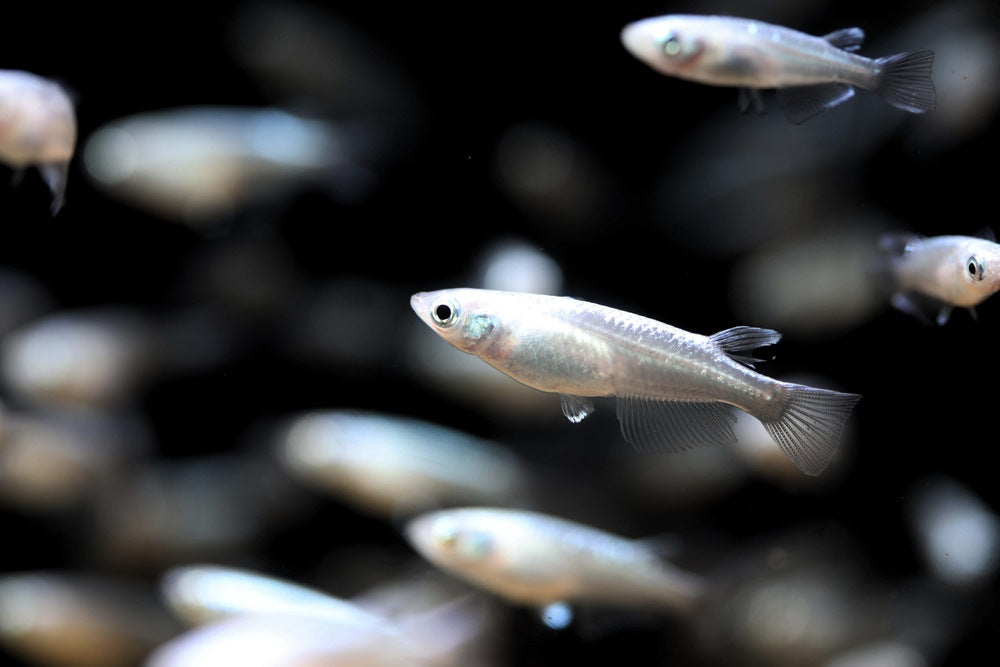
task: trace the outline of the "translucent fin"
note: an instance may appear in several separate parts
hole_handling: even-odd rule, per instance
[[[864,32],[861,28],[855,27],[835,31],[823,36],[823,38],[832,45],[845,51],[853,52],[858,50],[863,43],[865,36]]]
[[[574,423],[578,423],[595,411],[594,404],[590,399],[574,395],[566,394],[560,394],[561,407],[563,413],[570,422]]]
[[[62,207],[64,202],[64,197],[68,175],[68,162],[59,162],[40,165],[38,169],[43,179],[49,188],[52,195],[51,213],[54,217]]]
[[[752,106],[757,113],[761,115],[766,114],[766,108],[760,95],[760,90],[749,88],[740,88],[738,91],[738,107],[741,113],[744,113]]]
[[[783,399],[786,409],[777,421],[762,421],[763,426],[785,454],[805,474],[815,476],[823,471],[837,450],[844,425],[854,406],[861,397],[857,394],[851,394],[790,383],[783,385]]]
[[[942,327],[948,320],[952,311],[951,306],[937,299],[917,293],[903,292],[897,292],[891,296],[891,304],[900,311],[915,317],[927,325],[935,323]]]
[[[846,84],[836,83],[829,83],[810,86],[801,86],[777,89],[778,102],[789,120],[794,124],[800,124],[827,110],[846,102],[854,96],[854,88]]]
[[[737,441],[731,428],[736,418],[725,404],[666,401],[637,397],[618,397],[616,409],[623,437],[639,451],[683,451],[698,446],[712,444],[733,444]]]
[[[912,244],[922,239],[919,235],[906,232],[889,232],[881,235],[878,241],[878,247],[881,252],[896,256],[900,256],[908,252]]]
[[[971,316],[974,321],[978,322],[978,316],[976,311],[974,307],[968,307],[967,309],[969,312]]]
[[[913,113],[923,113],[934,109],[936,104],[936,94],[931,74],[934,57],[934,51],[927,50],[913,53],[902,53],[877,59],[876,65],[881,71],[879,84],[875,91],[893,106]]]
[[[752,368],[756,362],[763,361],[750,355],[739,353],[775,344],[780,340],[781,334],[776,330],[746,326],[737,326],[713,334],[710,338],[716,345],[732,358]]]

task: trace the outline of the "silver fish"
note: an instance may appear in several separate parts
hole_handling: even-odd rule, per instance
[[[463,288],[413,294],[410,306],[433,330],[457,348],[476,356],[524,385],[560,394],[563,413],[572,422],[579,422],[595,410],[591,397],[616,396],[618,417],[624,439],[641,449],[680,450],[703,444],[735,443],[729,404],[757,418],[789,458],[806,474],[819,475],[836,452],[843,426],[859,396],[774,380],[752,370],[751,350],[778,342],[780,334],[774,330],[740,326],[703,337],[642,316],[572,298]]]
[[[17,179],[23,169],[30,166],[36,167],[52,193],[51,211],[54,216],[63,205],[69,164],[75,150],[77,135],[77,123],[74,105],[69,95],[58,83],[29,72],[14,70],[0,70],[0,161],[14,168]]]
[[[778,88],[778,102],[792,123],[801,123],[852,98],[856,87],[871,90],[895,107],[914,113],[922,113],[934,109],[936,95],[931,75],[934,53],[928,50],[911,53],[901,53],[874,59],[854,54],[863,42],[864,32],[859,28],[847,28],[819,37],[756,20],[724,16],[668,15],[638,21],[624,26],[621,35],[622,43],[629,52],[653,68],[665,74],[716,86],[740,87],[740,107],[744,112],[752,102],[758,111],[764,111],[758,90]]]
[[[549,515],[526,511],[483,507],[438,510],[418,516],[406,525],[405,533],[412,546],[429,561],[448,572],[491,591],[514,603],[543,607],[558,603],[583,602],[631,608],[664,610],[687,613],[700,601],[705,591],[705,583],[698,575],[681,570],[663,560],[649,543],[630,539]]]
[[[948,321],[953,307],[965,307],[975,317],[974,306],[982,302],[1000,289],[1000,245],[994,241],[992,231],[987,229],[981,237],[949,235],[926,238],[906,233],[892,233],[883,235],[879,241],[879,248],[886,256],[884,268],[888,271],[892,291],[891,302],[895,307],[926,322],[932,319],[942,326]]]

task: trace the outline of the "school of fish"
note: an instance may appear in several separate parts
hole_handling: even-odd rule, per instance
[[[965,439],[941,442],[950,417],[919,406],[909,385],[936,386],[896,349],[895,340],[969,333],[971,350],[995,314],[982,305],[1000,289],[1000,248],[989,226],[974,235],[915,233],[889,219],[847,229],[849,184],[828,174],[877,171],[882,165],[857,145],[876,145],[927,165],[947,153],[928,123],[909,135],[898,129],[950,111],[961,69],[954,53],[924,48],[917,30],[876,58],[860,55],[866,32],[855,26],[815,35],[755,18],[684,13],[643,18],[603,31],[632,77],[604,83],[637,120],[602,128],[634,163],[651,164],[666,152],[668,182],[646,206],[632,206],[635,188],[564,122],[522,119],[498,134],[492,173],[511,208],[461,222],[420,209],[431,200],[464,203],[480,194],[432,174],[401,194],[420,147],[426,100],[391,56],[326,8],[236,3],[223,44],[265,101],[118,105],[113,113],[89,107],[94,93],[61,73],[0,69],[0,162],[13,176],[0,204],[38,213],[58,247],[41,266],[69,266],[67,278],[0,271],[0,519],[11,527],[0,577],[0,652],[43,667],[386,666],[448,667],[606,662],[639,642],[662,663],[755,665],[938,664],[973,627],[1000,563],[1000,517],[973,473],[919,477],[923,463],[948,470]],[[785,118],[747,118],[728,111],[719,143],[698,154],[706,135],[679,125],[686,101],[712,98],[704,88],[651,75],[649,70],[691,83],[738,89],[738,111],[766,111],[762,91],[773,90]],[[926,567],[898,566],[879,583],[847,533],[869,515],[882,539],[903,543],[883,522],[904,515],[914,539],[897,550]],[[894,331],[865,357],[865,382],[820,358],[853,326],[856,346],[876,340],[860,323],[881,308]],[[81,231],[74,221],[112,215],[161,222],[150,245]],[[658,136],[638,135],[647,94],[680,101]],[[700,334],[673,325],[724,312],[723,277],[744,309]],[[829,376],[759,372],[782,340],[780,364]],[[476,266],[464,257],[478,236],[499,240]],[[2,247],[16,267],[37,261],[10,236]],[[157,252],[183,257],[150,287],[131,274],[166,272]],[[146,290],[163,296],[159,309],[122,305]],[[647,210],[665,234],[629,226]],[[964,385],[973,400],[993,401],[986,383]],[[715,221],[730,199],[747,205],[727,222]],[[65,195],[79,140],[81,178]],[[24,172],[49,191],[39,207]],[[479,153],[462,148],[463,167],[480,168]],[[600,86],[606,71],[590,66],[586,86]],[[523,66],[507,43],[503,71]],[[702,206],[706,225],[693,224],[684,211]],[[985,359],[970,374],[988,380],[993,369]],[[33,540],[43,557],[37,568],[26,554]],[[743,270],[720,275],[732,259],[746,259]],[[985,95],[989,74],[965,85]],[[674,268],[659,256],[702,262]],[[838,109],[861,89],[874,95]],[[881,414],[902,424],[875,430]],[[456,160],[431,141],[434,159]],[[22,221],[0,214],[8,232]],[[563,96],[563,80],[545,82]]]

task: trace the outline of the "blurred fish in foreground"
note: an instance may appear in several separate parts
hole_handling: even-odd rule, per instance
[[[854,54],[864,41],[864,32],[859,28],[843,29],[818,37],[761,21],[730,16],[668,15],[633,22],[622,29],[621,40],[628,51],[651,67],[665,74],[716,86],[731,86],[740,88],[740,108],[743,112],[752,104],[759,112],[765,109],[758,90],[776,88],[780,105],[791,122],[801,123],[850,99],[857,88],[873,90],[894,107],[913,113],[924,113],[935,108],[935,93],[931,73],[934,53],[928,50],[873,59]]]
[[[17,174],[29,166],[36,167],[52,193],[51,211],[54,216],[63,205],[70,161],[74,153],[77,137],[77,123],[73,101],[61,86],[50,80],[29,72],[14,70],[0,70],[0,161],[14,168]]]
[[[887,275],[892,306],[927,323],[946,324],[954,307],[965,307],[975,319],[975,306],[1000,290],[1000,244],[996,243],[992,230],[987,228],[980,237],[947,235],[927,238],[907,233],[888,233],[879,238],[879,247],[883,254],[881,268]]]
[[[622,437],[642,451],[678,451],[701,445],[733,442],[731,405],[759,419],[784,452],[806,474],[819,475],[837,449],[843,426],[860,396],[774,380],[753,370],[755,349],[776,343],[781,337],[775,330],[738,326],[705,337],[651,319],[620,310],[570,298],[458,287],[412,295],[411,308],[433,331],[459,349],[477,357],[521,383],[545,392],[559,394],[564,417],[577,424],[594,411],[593,397],[615,397]]]
[[[302,586],[245,570],[215,566],[190,566],[168,572],[163,581],[164,594],[175,611],[190,622],[204,625],[158,648],[147,664],[191,667],[217,664],[270,665],[465,665],[477,653],[478,639],[490,629],[480,601],[469,595],[405,617],[390,619],[351,603]]]
[[[49,667],[127,667],[138,664],[151,649],[179,632],[180,628],[158,601],[152,591],[131,582],[101,576],[56,572],[30,572],[26,573],[8,573],[0,577],[0,640],[13,652],[37,664]]]
[[[293,473],[313,486],[335,494],[365,512],[390,517],[401,516],[436,507],[474,503],[505,505],[528,503],[531,496],[529,470],[514,455],[499,445],[455,430],[417,419],[365,411],[332,410],[305,414],[293,419],[279,442],[280,458]]]
[[[921,554],[936,578],[953,587],[970,591],[981,589],[994,579],[1000,560],[1000,519],[995,511],[969,489],[954,479],[943,477],[934,477],[917,485],[908,504],[909,517]]]
[[[581,603],[683,614],[690,613],[704,593],[705,582],[698,576],[675,567],[661,558],[651,544],[622,537],[581,524],[540,513],[497,508],[471,507],[441,510],[417,516],[407,524],[405,531],[410,544],[425,558],[447,572],[494,593],[515,604],[530,605],[544,611],[563,604]]]
[[[274,108],[229,107],[190,107],[148,112],[126,117],[103,125],[88,138],[84,150],[84,167],[94,183],[113,197],[169,219],[207,231],[253,204],[271,200],[310,186],[327,190],[338,202],[351,205],[363,199],[375,186],[378,177],[362,162],[374,128],[364,122],[336,124]]]

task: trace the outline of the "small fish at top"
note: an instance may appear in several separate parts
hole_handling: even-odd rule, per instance
[[[976,318],[975,306],[1000,290],[1000,244],[996,243],[992,230],[987,227],[978,237],[951,235],[927,238],[907,233],[890,233],[882,235],[879,240],[879,248],[885,256],[885,265],[878,268],[887,270],[893,306],[929,324],[932,320],[941,326],[947,322],[954,307],[964,307]]]
[[[560,394],[563,413],[572,422],[579,422],[595,410],[591,397],[616,396],[617,414],[624,438],[641,450],[679,450],[705,444],[736,443],[732,427],[735,417],[727,406],[734,406],[758,419],[785,454],[806,474],[819,475],[837,451],[843,425],[861,396],[775,380],[754,371],[751,350],[778,342],[778,331],[740,325],[705,337],[635,314],[571,298],[467,288],[418,293],[411,296],[411,307],[426,324],[458,349],[474,355],[519,382],[539,390]]]
[[[52,193],[51,211],[54,216],[63,206],[69,163],[76,149],[77,125],[74,104],[67,92],[57,83],[29,72],[14,70],[0,70],[0,161],[15,169],[15,182],[19,180],[25,168],[35,166]]]
[[[621,35],[622,43],[631,54],[662,73],[710,85],[739,87],[739,108],[744,112],[752,103],[758,112],[764,112],[759,90],[777,88],[778,101],[791,123],[799,124],[850,99],[856,88],[872,90],[893,106],[914,113],[923,113],[935,108],[936,95],[931,75],[934,53],[929,50],[901,53],[874,59],[855,54],[863,42],[864,32],[859,28],[847,28],[819,37],[757,20],[724,16],[668,15],[638,21],[624,26]]]

